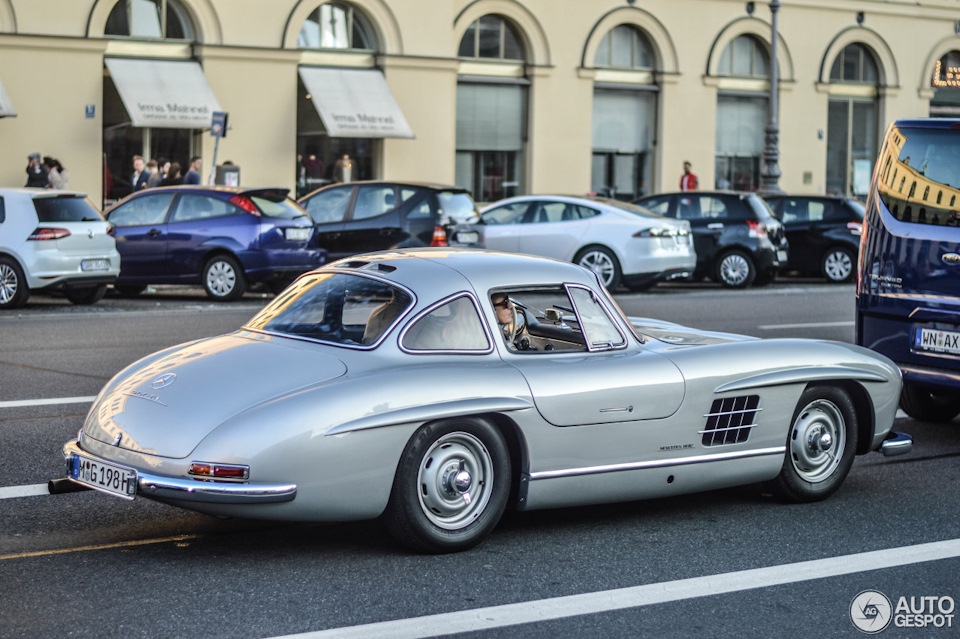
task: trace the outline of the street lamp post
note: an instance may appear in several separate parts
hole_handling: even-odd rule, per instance
[[[783,193],[778,183],[781,173],[778,161],[779,157],[779,148],[778,144],[779,128],[777,121],[779,87],[778,82],[778,11],[780,7],[780,0],[771,0],[770,8],[772,16],[771,37],[771,59],[769,113],[768,122],[765,128],[765,143],[764,147],[760,189],[761,194],[778,194]]]

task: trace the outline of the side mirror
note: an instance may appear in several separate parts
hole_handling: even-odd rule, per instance
[[[558,323],[562,321],[562,316],[561,312],[556,309],[552,308],[547,308],[544,313],[544,319],[549,322]]]

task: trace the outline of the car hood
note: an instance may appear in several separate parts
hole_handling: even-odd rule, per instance
[[[137,452],[173,458],[185,458],[210,432],[235,415],[265,402],[301,389],[344,375],[347,369],[341,360],[316,350],[314,346],[280,338],[250,333],[236,333],[191,343],[171,350],[141,366],[131,366],[102,393],[88,415],[83,432],[91,438]]]
[[[752,337],[728,333],[703,331],[673,323],[650,318],[630,317],[629,321],[639,334],[645,337],[658,340],[666,344],[683,347],[708,345],[757,339]]]

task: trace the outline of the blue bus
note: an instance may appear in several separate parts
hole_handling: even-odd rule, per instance
[[[874,171],[866,208],[858,267],[856,313],[856,342],[889,357],[901,367],[904,383],[900,406],[911,417],[926,421],[950,421],[960,412],[960,119],[933,119],[896,120],[887,130]]]

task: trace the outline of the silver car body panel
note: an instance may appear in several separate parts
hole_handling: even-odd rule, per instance
[[[473,415],[489,420],[504,432],[516,452],[517,509],[533,509],[668,496],[773,479],[781,469],[789,428],[801,394],[810,383],[841,384],[859,399],[869,450],[878,450],[888,438],[900,391],[900,371],[886,358],[850,344],[800,339],[762,340],[706,331],[640,318],[612,317],[628,341],[616,351],[527,353],[508,350],[499,330],[489,294],[497,288],[564,284],[591,287],[610,310],[614,307],[594,274],[571,264],[541,258],[459,249],[413,249],[354,257],[323,270],[377,269],[377,276],[417,292],[416,302],[373,350],[350,349],[317,341],[245,330],[169,349],[128,367],[107,384],[89,412],[78,445],[85,454],[137,469],[159,488],[151,494],[143,485],[139,495],[213,514],[284,520],[346,521],[378,517],[387,505],[398,464],[409,441],[424,423]],[[398,337],[424,310],[461,293],[477,301],[495,348],[488,353],[403,352]],[[250,467],[249,484],[296,486],[296,498],[285,502],[190,501],[180,486],[204,483],[189,477],[189,463],[196,460]],[[748,437],[738,443],[713,443],[703,432],[714,401],[755,394],[759,402]]]

